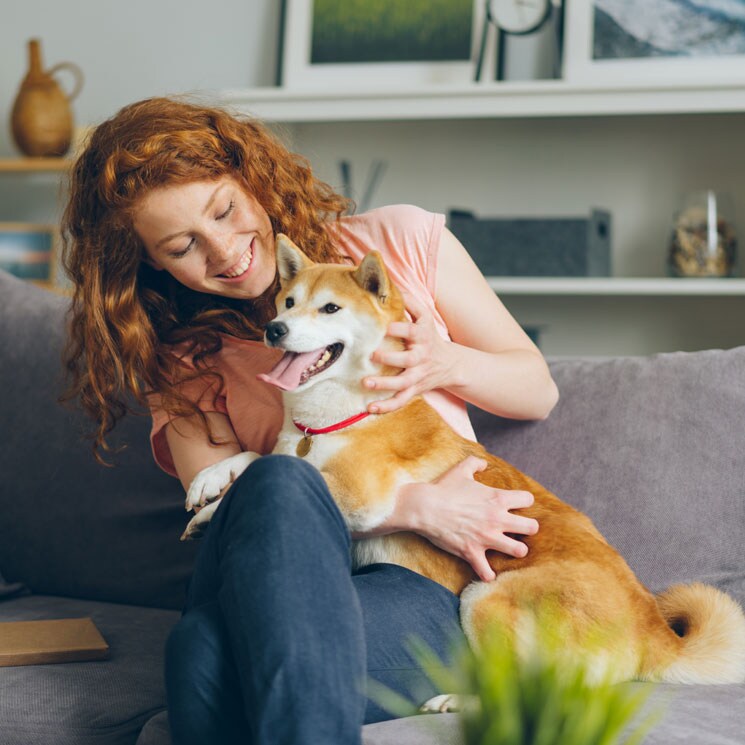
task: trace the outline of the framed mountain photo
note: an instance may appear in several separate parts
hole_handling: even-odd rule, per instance
[[[693,85],[707,83],[745,83],[745,0],[573,0],[567,4],[564,54],[566,79],[571,82],[582,83],[645,85]]]

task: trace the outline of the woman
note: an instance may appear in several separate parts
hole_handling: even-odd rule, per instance
[[[373,247],[381,251],[394,280],[405,290],[411,322],[392,325],[388,333],[406,340],[406,352],[377,354],[381,362],[403,369],[397,376],[366,379],[364,384],[382,393],[370,412],[384,414],[422,393],[459,432],[474,438],[464,401],[511,418],[544,418],[555,404],[558,393],[541,355],[493,293],[440,216],[402,205],[344,218],[350,204],[314,176],[306,160],[288,152],[260,125],[219,110],[170,99],[151,99],[128,106],[96,129],[73,169],[69,204],[64,215],[65,265],[75,289],[67,364],[72,376],[71,396],[78,396],[97,424],[96,448],[106,450],[106,438],[133,397],[152,408],[152,446],[158,463],[188,487],[195,473],[243,449],[269,453],[282,421],[279,394],[256,380],[256,373],[269,370],[276,353],[261,344],[263,325],[273,317],[277,286],[273,236],[283,231],[317,261],[357,261]],[[166,685],[170,725],[174,743],[359,743],[361,724],[390,717],[363,696],[367,675],[408,695],[426,697],[432,693],[406,649],[407,636],[415,634],[444,656],[457,625],[458,599],[436,583],[395,565],[377,565],[352,575],[349,533],[319,474],[299,458],[271,456],[253,463],[229,489],[203,537],[182,618],[170,635],[166,650]],[[495,577],[484,555],[488,548],[523,557],[528,548],[512,536],[534,534],[538,524],[509,511],[533,503],[531,494],[490,489],[473,480],[483,463],[470,458],[431,484],[409,484],[400,490],[396,510],[377,533],[412,530],[469,562],[484,581]]]

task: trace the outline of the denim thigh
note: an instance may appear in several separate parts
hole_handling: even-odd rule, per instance
[[[353,583],[358,595],[362,611],[367,652],[367,673],[370,678],[402,695],[418,705],[439,692],[424,672],[412,652],[410,645],[412,638],[423,642],[445,663],[450,662],[455,647],[466,643],[459,624],[459,598],[441,585],[408,569],[392,564],[373,564],[353,574]],[[394,714],[387,711],[374,698],[368,700],[364,722],[369,723],[394,718]]]

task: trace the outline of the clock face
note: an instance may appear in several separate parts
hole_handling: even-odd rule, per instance
[[[551,0],[487,0],[488,12],[491,19],[505,32],[516,34],[525,34],[537,30],[547,19],[551,10]]]

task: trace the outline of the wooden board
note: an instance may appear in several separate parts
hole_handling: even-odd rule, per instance
[[[0,667],[106,659],[109,655],[109,647],[90,617],[50,620],[7,622],[0,623]]]

